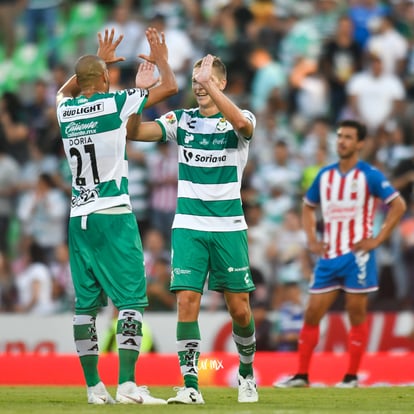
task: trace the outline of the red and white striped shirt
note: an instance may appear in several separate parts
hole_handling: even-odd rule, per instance
[[[400,194],[392,186],[381,171],[360,160],[355,167],[344,175],[340,172],[338,163],[322,168],[304,197],[304,202],[311,206],[321,205],[324,228],[323,241],[329,245],[325,258],[333,258],[350,252],[354,244],[362,239],[371,237],[373,232],[373,222],[377,197],[387,204]]]

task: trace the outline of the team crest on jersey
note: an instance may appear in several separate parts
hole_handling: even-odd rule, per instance
[[[350,192],[351,199],[355,200],[357,198],[358,190],[358,184],[357,180],[353,180],[351,183],[351,187]]]
[[[73,196],[71,200],[71,206],[74,207],[78,207],[95,201],[99,196],[98,190],[96,189],[88,190],[82,187],[81,186],[79,194],[77,196]]]
[[[170,124],[174,124],[177,120],[175,114],[172,112],[171,112],[165,115],[165,117],[166,121]]]
[[[356,180],[353,180],[351,184],[351,191],[352,193],[357,192],[358,186],[358,184]]]
[[[223,117],[222,119],[221,117],[216,126],[216,129],[219,131],[223,131],[227,129],[227,122],[225,118]]]

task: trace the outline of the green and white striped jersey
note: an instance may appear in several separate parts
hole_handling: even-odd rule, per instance
[[[249,144],[251,137],[243,137],[236,133],[231,124],[220,114],[209,117],[203,117],[197,108],[192,109],[171,111],[156,120],[161,126],[163,130],[163,140],[175,141],[178,146],[178,160],[179,164],[178,181],[178,196],[176,212],[172,228],[184,228],[203,231],[235,231],[247,229],[242,207],[240,192],[243,171],[247,161]],[[256,122],[255,117],[251,112],[244,110],[244,114],[252,123],[254,128]]]
[[[57,116],[60,127],[64,148],[72,174],[72,184],[71,217],[85,215],[104,209],[116,206],[125,205],[131,208],[128,190],[128,166],[126,152],[126,125],[129,115],[141,113],[148,96],[148,90],[134,88],[110,93],[98,93],[89,98],[83,96],[63,99],[57,107]]]

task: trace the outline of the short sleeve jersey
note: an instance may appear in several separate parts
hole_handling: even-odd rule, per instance
[[[400,195],[391,185],[382,172],[363,161],[358,161],[355,167],[344,175],[340,172],[338,163],[333,164],[322,168],[305,195],[304,202],[311,206],[321,205],[324,227],[323,240],[329,247],[326,257],[333,258],[350,252],[354,243],[372,236],[373,222],[375,210],[375,199],[378,198],[387,204]]]
[[[203,231],[215,231],[219,232],[243,230],[247,228],[243,212],[240,193],[242,174],[248,158],[248,150],[251,137],[244,137],[237,133],[232,126],[220,113],[209,117],[202,116],[197,108],[192,109],[172,111],[157,119],[163,130],[163,140],[175,141],[178,146],[178,195],[176,212],[172,228],[184,228]],[[243,114],[251,121],[254,128],[256,121],[254,115],[246,110],[242,110]]]
[[[99,210],[121,205],[131,207],[128,189],[128,166],[126,152],[126,125],[128,118],[131,114],[140,114],[147,99],[148,91],[134,88],[110,93],[98,93],[88,98],[82,96],[64,99],[57,105],[57,116],[63,141],[64,150],[69,163],[72,175],[71,217],[89,214]]]

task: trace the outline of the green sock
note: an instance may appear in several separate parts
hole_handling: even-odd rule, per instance
[[[75,343],[84,375],[85,380],[88,387],[93,386],[100,382],[100,377],[98,371],[98,354],[99,352],[95,321],[96,321],[96,315],[87,315],[75,315],[73,321],[73,331]]]
[[[94,356],[90,355],[91,356],[86,356],[80,357],[80,359],[81,365],[83,370],[86,383],[88,387],[93,386],[99,383],[100,382],[100,378],[97,367],[98,363],[98,356]]]
[[[142,338],[142,316],[143,310],[126,309],[119,311],[117,327],[117,341],[119,360],[119,376],[118,383],[121,384],[128,381],[135,382],[135,369],[140,350]]]
[[[239,373],[242,377],[253,376],[253,365],[254,355],[256,350],[255,331],[255,327],[253,318],[252,316],[249,323],[246,327],[242,327],[234,322],[232,327],[233,333],[233,338],[237,348],[239,355]]]
[[[198,390],[198,361],[200,353],[200,333],[198,321],[192,322],[178,322],[176,331],[177,343],[177,349],[181,373],[184,379],[184,383],[186,387],[190,387]]]

